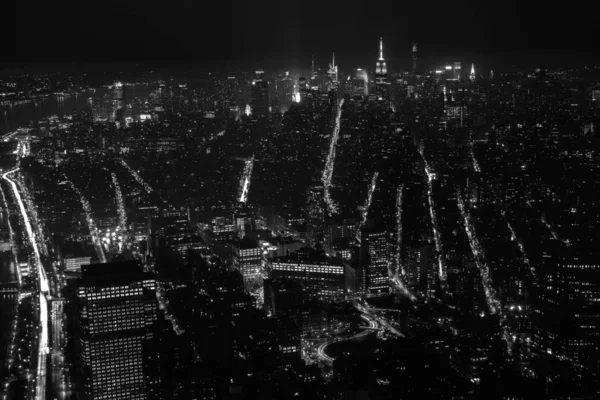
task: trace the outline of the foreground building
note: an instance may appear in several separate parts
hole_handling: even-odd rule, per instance
[[[87,265],[82,266],[82,276],[77,285],[75,321],[78,351],[77,366],[78,398],[87,400],[104,399],[143,400],[160,398],[158,392],[160,381],[159,377],[156,329],[158,318],[158,305],[156,295],[156,282],[152,275],[143,272],[142,266],[136,261],[131,262]]]

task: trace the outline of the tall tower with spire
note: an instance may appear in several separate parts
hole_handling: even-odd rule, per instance
[[[475,81],[476,77],[474,63],[472,63],[471,68],[470,74],[469,77],[472,82]]]
[[[337,89],[338,85],[338,67],[335,63],[335,53],[333,53],[332,61],[330,65],[329,66],[328,73],[328,77],[330,81],[330,85],[331,89]]]
[[[381,100],[385,99],[387,100],[389,96],[389,83],[387,79],[387,66],[383,56],[383,41],[380,37],[379,52],[379,58],[376,64],[376,77],[375,81],[376,91],[377,98]]]

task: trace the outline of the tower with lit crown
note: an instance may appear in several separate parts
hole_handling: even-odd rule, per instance
[[[381,100],[388,99],[389,95],[389,84],[387,78],[387,66],[383,56],[383,42],[381,37],[380,39],[379,54],[379,58],[376,64],[376,82],[375,80],[377,98]]]
[[[473,63],[472,62],[471,69],[469,77],[471,81],[475,81],[476,76],[475,73],[475,68]]]
[[[335,63],[335,53],[333,53],[332,62],[329,66],[328,73],[328,77],[330,81],[330,88],[333,89],[337,89],[338,85],[338,67]]]

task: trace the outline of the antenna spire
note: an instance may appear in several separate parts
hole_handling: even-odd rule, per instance
[[[383,57],[383,41],[381,36],[380,38],[380,55],[379,59],[381,60],[385,59]]]

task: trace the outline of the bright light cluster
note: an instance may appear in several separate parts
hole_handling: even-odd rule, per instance
[[[367,198],[365,204],[363,208],[362,216],[361,227],[364,227],[366,224],[370,207],[372,200],[373,195],[376,188],[377,181],[379,174],[378,172],[375,172],[373,176],[370,184],[368,193]]]
[[[118,210],[119,220],[119,227],[124,230],[127,225],[127,217],[124,205],[123,199],[122,192],[115,173],[111,171],[111,176],[113,185],[115,189],[115,196]]]
[[[396,247],[396,270],[394,275],[399,274],[403,277],[406,277],[404,266],[402,263],[402,259],[401,255],[402,251],[402,214],[403,208],[403,185],[400,185],[397,191],[396,208],[396,232],[397,236]]]
[[[501,213],[504,218],[511,233],[511,239],[515,240],[522,254],[525,263],[528,267],[534,279],[537,280],[537,274],[534,267],[530,262],[526,255],[523,243],[521,239],[517,236],[513,228],[508,219],[504,210],[501,210]]]
[[[25,183],[22,175],[18,175],[16,178],[16,182],[18,187],[23,194],[24,200],[31,216],[32,224],[35,228],[36,234],[36,240],[38,243],[38,247],[43,255],[48,256],[48,251],[47,246],[44,240],[45,236],[43,230],[43,226],[40,219],[32,196],[27,185]]]
[[[438,260],[439,276],[441,287],[446,288],[446,270],[443,258],[443,251],[441,239],[441,236],[437,228],[437,218],[434,206],[433,191],[432,183],[435,178],[435,174],[431,169],[424,155],[424,146],[422,141],[419,147],[419,152],[424,162],[424,167],[427,179],[427,185],[428,203],[429,209],[433,232],[433,236]]]
[[[252,173],[254,160],[254,155],[251,158],[245,161],[244,169],[240,181],[240,190],[239,201],[242,203],[246,203],[248,199],[248,196],[250,185]]]
[[[478,173],[481,173],[481,171],[480,167],[476,158],[473,150],[473,146],[470,146],[470,154],[472,161],[474,170]]]
[[[142,186],[143,186],[147,193],[151,193],[153,190],[139,175],[136,171],[134,171],[124,159],[121,159],[121,163],[130,173],[138,183]]]
[[[477,267],[479,268],[486,299],[486,302],[490,313],[495,314],[501,310],[500,302],[498,299],[492,284],[488,265],[483,254],[483,250],[478,241],[475,231],[475,227],[471,220],[470,216],[464,205],[460,191],[457,194],[457,201],[460,212],[464,222],[465,229],[467,233],[471,249],[474,256]]]
[[[65,176],[65,178],[69,183],[72,190],[76,193],[79,198],[83,208],[88,226],[96,249],[97,254],[99,258],[102,263],[106,263],[107,261],[101,241],[99,232],[92,217],[92,212],[91,207],[88,200],[84,197],[78,188]]]
[[[403,280],[407,276],[402,261],[401,253],[402,251],[402,217],[403,195],[403,185],[400,185],[397,191],[396,208],[396,231],[397,235],[396,250],[396,269],[393,271],[389,271],[391,278],[392,276],[391,283],[397,288],[399,292],[408,297],[413,301],[417,299],[410,291],[405,284]]]
[[[322,180],[324,187],[324,197],[330,214],[336,213],[338,211],[337,206],[331,197],[330,190],[333,173],[336,154],[336,148],[339,136],[340,126],[340,121],[343,103],[344,103],[343,97],[337,104],[335,121],[333,131],[331,137],[328,154],[322,176]]]

